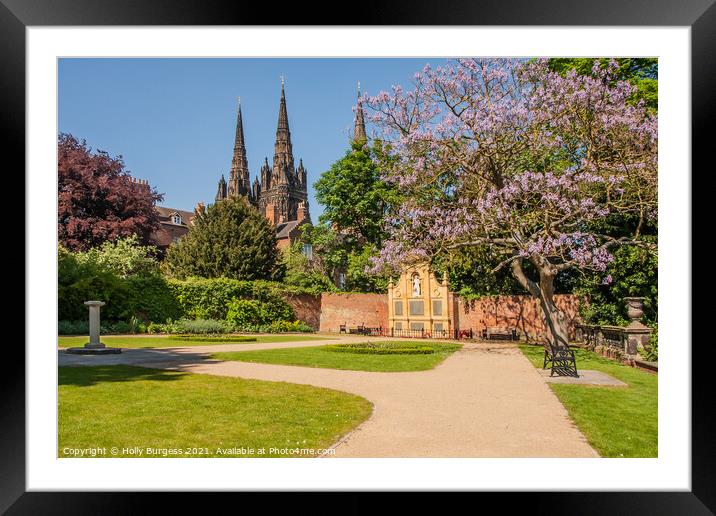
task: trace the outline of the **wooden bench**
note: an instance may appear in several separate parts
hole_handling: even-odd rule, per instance
[[[497,327],[489,327],[482,330],[482,334],[483,340],[511,340],[515,341],[518,340],[518,333],[516,329],[509,329]]]
[[[574,352],[568,345],[566,348],[556,348],[549,342],[544,345],[545,350],[543,368],[546,369],[548,363],[550,363],[551,369],[550,376],[554,376],[555,372],[560,376],[564,376],[579,377]]]

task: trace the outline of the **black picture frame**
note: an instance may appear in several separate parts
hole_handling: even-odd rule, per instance
[[[447,5],[423,0],[408,0],[357,7],[355,15],[326,6],[308,8],[307,4],[247,3],[226,3],[209,0],[0,0],[0,97],[2,133],[6,160],[11,155],[17,171],[25,168],[25,31],[28,26],[97,25],[258,25],[308,24],[343,25],[462,25],[691,26],[692,114],[692,164],[701,175],[691,173],[692,188],[695,179],[714,170],[708,159],[712,145],[709,129],[715,118],[716,40],[716,6],[713,0],[577,0],[571,2],[560,0],[494,2],[456,1]],[[598,492],[485,494],[506,509],[527,502],[534,512],[546,511],[552,514],[712,514],[716,509],[714,468],[716,432],[709,416],[713,411],[709,370],[712,360],[693,360],[692,365],[692,490],[688,492]],[[106,512],[123,514],[147,512],[151,497],[159,496],[164,511],[187,507],[187,493],[150,494],[55,492],[49,493],[25,492],[25,354],[23,349],[6,340],[3,352],[5,367],[1,375],[0,408],[0,510],[12,514],[102,514]],[[708,321],[705,312],[709,303],[699,304],[693,301],[692,320]],[[692,355],[705,351],[710,342],[693,339]],[[320,12],[344,12],[336,19],[321,21],[315,15]],[[684,333],[684,346],[688,346],[691,335]],[[692,215],[695,236],[699,221]],[[212,493],[212,506],[218,507],[216,494]],[[364,502],[357,504],[367,510],[373,504]],[[698,198],[694,196],[692,206],[699,207]],[[420,496],[413,499],[422,504]]]

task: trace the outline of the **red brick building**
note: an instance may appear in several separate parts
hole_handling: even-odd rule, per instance
[[[151,236],[151,241],[158,249],[161,257],[169,246],[183,236],[187,234],[194,217],[195,213],[183,210],[160,206],[156,206],[155,209],[157,211],[161,225],[160,229],[154,232]]]

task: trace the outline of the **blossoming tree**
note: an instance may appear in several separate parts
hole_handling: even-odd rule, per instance
[[[376,269],[397,269],[411,261],[430,261],[460,246],[484,246],[499,257],[499,267],[510,267],[516,280],[539,302],[551,343],[557,348],[567,346],[567,322],[553,300],[555,275],[569,268],[607,270],[613,247],[625,244],[647,245],[639,239],[639,227],[657,216],[657,120],[641,105],[628,105],[627,100],[634,90],[627,82],[614,80],[615,61],[602,68],[596,61],[591,75],[550,73],[546,60],[461,59],[433,69],[429,65],[414,76],[414,88],[408,91],[394,85],[393,91],[363,98],[382,139],[389,146],[391,159],[383,164],[383,174],[400,188],[404,200],[385,222],[390,235],[374,265]],[[632,216],[638,220],[633,236],[614,236],[603,230],[611,217]]]

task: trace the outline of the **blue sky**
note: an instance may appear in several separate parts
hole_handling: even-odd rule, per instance
[[[426,62],[439,63],[445,59],[264,59],[61,59],[59,63],[59,130],[85,140],[92,148],[123,156],[127,168],[135,177],[146,179],[165,196],[162,205],[191,211],[197,202],[213,203],[218,179],[222,173],[228,178],[233,148],[237,99],[240,95],[250,171],[253,179],[265,157],[272,160],[280,94],[280,76],[285,75],[287,105],[295,159],[303,158],[310,185],[347,151],[358,80],[363,90],[373,95],[396,84],[407,86]],[[309,190],[310,209],[314,223],[321,211],[311,186]]]

